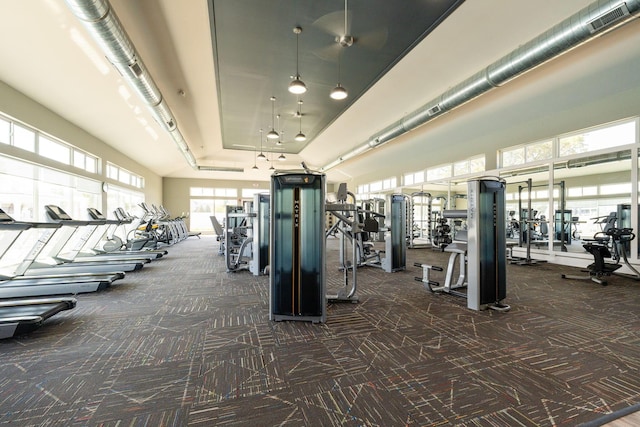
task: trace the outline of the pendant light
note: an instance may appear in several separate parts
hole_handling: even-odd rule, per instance
[[[347,0],[345,0],[344,25],[344,35],[337,39],[339,46],[341,47],[338,53],[338,82],[336,86],[331,90],[330,95],[331,99],[340,100],[347,98],[348,94],[346,89],[340,85],[340,62],[341,58],[342,48],[351,46],[353,43],[353,37],[350,36],[348,30],[348,9]]]
[[[278,133],[275,129],[275,101],[276,99],[273,95],[270,99],[272,103],[272,126],[271,130],[267,133],[267,138],[270,139],[275,139],[279,138],[279,134]]]
[[[267,158],[263,153],[262,149],[263,131],[264,130],[260,129],[260,154],[256,157],[259,159],[263,161],[267,160]]]
[[[348,94],[346,89],[340,85],[340,59],[342,48],[341,48],[339,53],[338,56],[338,82],[336,86],[332,89],[330,93],[330,97],[335,100],[342,100],[346,98],[347,98]]]
[[[280,154],[280,156],[278,158],[279,161],[284,161],[286,160],[286,156],[284,154]]]
[[[282,145],[282,140],[284,137],[284,129],[283,131],[280,125],[280,115],[278,114],[276,115],[277,121],[277,126],[280,131],[278,137],[277,141],[274,143],[279,146]]]
[[[297,26],[292,30],[296,35],[296,74],[294,78],[289,85],[288,89],[290,93],[297,94],[301,94],[306,92],[307,88],[304,82],[300,79],[299,68],[299,35],[302,31],[302,27]]]
[[[252,169],[256,170],[260,168],[257,167],[256,160],[256,150],[254,150],[254,164],[252,168]]]
[[[301,128],[302,114],[301,107],[303,102],[300,98],[298,101],[299,106],[298,108],[297,115],[299,118],[299,132],[294,138],[295,140],[300,142],[306,140],[306,135],[302,132]]]
[[[270,160],[271,165],[269,169],[270,170],[275,170],[275,169],[273,165],[273,153],[271,153]]]

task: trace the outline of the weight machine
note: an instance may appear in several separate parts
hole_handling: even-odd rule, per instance
[[[409,209],[410,213],[409,222],[409,248],[418,248],[431,246],[432,212],[432,195],[427,192],[422,191],[418,192],[414,192],[409,195]],[[421,242],[416,239],[426,239],[426,242]],[[419,216],[417,211],[419,209]],[[426,208],[426,214],[424,211]]]
[[[249,264],[249,269],[252,274],[257,276],[265,273],[266,269],[269,264],[269,230],[270,198],[269,194],[255,194],[253,202],[253,221],[252,234],[253,238],[252,247],[252,255]]]
[[[246,202],[241,206],[236,206],[226,205],[226,211],[224,233],[224,250],[227,272],[234,272],[243,269],[249,269],[249,264],[253,257],[253,221],[257,214],[252,211],[252,202]]]
[[[348,302],[357,303],[359,299],[356,294],[357,288],[357,270],[360,265],[365,265],[362,260],[365,256],[365,249],[363,235],[365,232],[363,228],[364,224],[359,221],[361,215],[355,203],[355,195],[347,190],[346,184],[341,183],[338,190],[336,203],[327,203],[325,206],[326,211],[335,217],[337,221],[326,234],[326,238],[334,231],[338,233],[340,248],[339,258],[340,262],[340,269],[343,273],[343,279],[344,287],[338,290],[337,294],[327,295],[327,300],[331,302]],[[347,242],[351,242],[351,261],[347,260],[348,247]],[[347,203],[348,196],[352,197],[353,203]],[[349,288],[349,272],[351,272],[351,285]],[[369,217],[364,220],[371,220],[375,222],[373,218]]]
[[[406,241],[407,221],[407,196],[400,194],[392,194],[387,197],[386,203],[387,209],[385,213],[385,244],[384,257],[380,257],[378,261],[372,262],[368,262],[367,265],[378,267],[389,273],[406,269],[406,253],[407,245]]]
[[[310,321],[314,323],[324,322],[326,318],[326,277],[325,268],[326,248],[324,243],[325,207],[325,174],[307,171],[276,172],[271,176],[270,207],[270,246],[271,250],[270,269],[270,320],[279,321],[287,320]]]
[[[485,178],[468,182],[468,204],[466,212],[468,243],[452,243],[444,250],[451,253],[447,267],[445,281],[442,286],[429,275],[432,271],[442,272],[444,268],[425,264],[414,264],[423,269],[423,277],[416,277],[415,280],[423,282],[430,291],[448,293],[453,295],[466,297],[468,309],[479,310],[488,308],[499,311],[508,311],[510,307],[502,303],[506,296],[506,275],[505,194],[506,182],[496,178]],[[453,284],[453,277],[457,262],[458,278]],[[455,211],[457,215],[464,216],[463,211]],[[466,293],[458,290],[466,287]]]
[[[369,239],[373,242],[380,242],[384,241],[384,227],[385,199],[379,198],[373,198],[361,202],[361,206],[365,222],[368,222],[369,226],[367,229],[375,230],[377,231],[369,231]],[[373,218],[377,222],[377,226],[374,226],[372,222],[368,221],[369,218]]]
[[[448,223],[448,220],[443,216],[443,212],[447,210],[447,199],[443,196],[434,196],[431,200],[431,205],[436,200],[441,200],[442,202],[441,208],[438,212],[431,209],[430,226],[431,224],[430,236],[433,249],[443,250],[446,246],[452,242],[451,233],[451,227]]]
[[[424,282],[430,292],[443,292],[458,296],[466,297],[466,293],[458,291],[457,289],[467,287],[467,250],[468,248],[466,235],[464,242],[451,242],[443,248],[443,252],[447,252],[451,254],[446,268],[444,284],[441,286],[439,281],[434,280],[430,272],[433,271],[444,272],[442,267],[426,264],[414,263],[414,266],[422,268],[423,273],[423,277],[415,277],[416,281]],[[454,220],[467,219],[468,215],[466,210],[450,210],[441,212],[444,220],[452,219]],[[454,274],[458,275],[455,283],[453,283]]]

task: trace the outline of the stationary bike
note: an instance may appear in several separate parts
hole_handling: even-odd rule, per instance
[[[610,276],[621,267],[620,260],[622,255],[625,263],[636,275],[624,275],[633,278],[640,278],[640,274],[630,265],[626,256],[626,249],[627,243],[635,239],[635,235],[632,228],[617,228],[613,227],[595,235],[593,240],[583,244],[583,248],[594,256],[594,262],[587,266],[587,270],[582,270],[589,273],[589,276],[579,276],[562,274],[562,278],[580,280],[590,280],[604,286],[608,284],[604,277]],[[608,247],[611,242],[612,252]],[[607,262],[606,259],[611,259],[613,262]]]

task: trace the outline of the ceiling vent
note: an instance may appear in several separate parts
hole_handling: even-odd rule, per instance
[[[631,15],[627,7],[626,3],[622,2],[614,8],[607,12],[586,23],[591,33],[594,33],[618,21],[626,16]]]
[[[129,65],[129,68],[135,77],[139,79],[143,72],[143,71],[140,65],[137,61],[136,61]]]
[[[436,105],[428,110],[427,112],[429,116],[432,116],[441,112],[441,109],[439,104]]]

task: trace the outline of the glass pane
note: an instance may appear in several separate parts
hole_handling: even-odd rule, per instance
[[[470,160],[469,172],[472,173],[482,172],[486,170],[485,161],[485,157],[483,156],[481,157],[475,158]]]
[[[119,174],[118,180],[123,183],[126,184],[130,184],[130,174],[129,172],[122,169],[120,169]]]
[[[453,168],[454,170],[453,172],[454,176],[464,175],[469,173],[469,162],[470,161],[466,160],[465,161],[457,162],[453,164]]]
[[[241,190],[241,194],[243,199],[252,199],[255,194],[267,192],[267,190],[265,189],[257,189],[253,188],[247,189],[249,188],[244,188]]]
[[[0,118],[0,143],[9,144],[10,144],[10,122],[6,120]]]
[[[16,147],[32,152],[36,151],[35,150],[35,132],[21,126],[14,124],[14,137],[13,142]]]
[[[85,169],[85,161],[86,157],[84,153],[80,152],[81,151],[74,150],[73,155],[73,166],[77,168],[84,169]]]
[[[559,155],[563,156],[599,150],[624,145],[636,143],[636,130],[635,121],[632,121],[587,132],[562,138],[559,139]]]
[[[36,182],[32,179],[4,174],[0,174],[0,205],[4,211],[16,220],[27,221],[31,221],[35,220],[35,216],[33,200],[33,196]]]
[[[552,141],[543,142],[531,144],[526,147],[526,162],[534,162],[532,161],[551,159],[553,152],[553,146]]]
[[[191,199],[190,204],[190,229],[193,231],[212,231],[213,229],[210,216],[214,215],[214,200],[210,199]]]
[[[433,181],[451,177],[452,165],[444,165],[437,167],[431,168],[427,170],[427,181]]]
[[[404,185],[412,185],[414,182],[414,174],[408,174],[404,175]]]
[[[549,167],[543,167],[525,168],[517,170],[504,171],[502,175],[507,183],[505,199],[506,203],[506,232],[507,242],[511,242],[524,249],[533,250],[545,250],[548,246],[549,204],[548,193]],[[526,263],[525,250],[516,250],[513,255]],[[531,191],[529,191],[529,178],[531,182]]]
[[[119,169],[117,166],[111,164],[107,164],[107,177],[111,179],[116,180],[118,179],[118,175]]]
[[[67,146],[51,139],[47,137],[40,135],[39,140],[39,145],[38,150],[40,155],[55,161],[66,164],[69,164],[70,160],[70,148]]]
[[[507,167],[520,165],[524,164],[525,158],[525,152],[524,147],[520,147],[522,148],[518,148],[510,150],[506,150],[502,152],[502,167]]]
[[[592,239],[604,230],[609,217],[615,221],[620,207],[630,205],[631,197],[631,160],[629,151],[624,151],[609,155],[586,157],[579,162],[564,162],[555,164],[555,178],[565,183],[566,204],[565,209],[569,224],[564,224],[567,228],[564,247],[554,245],[554,249],[586,254],[585,250],[582,245],[581,238]],[[559,216],[553,225],[556,232],[556,240],[559,241],[557,230],[561,230]],[[554,207],[556,211],[554,215],[558,215],[561,208],[558,200]]]
[[[377,191],[381,191],[382,189],[382,181],[378,181],[370,184],[370,191],[374,192]]]
[[[104,214],[109,218],[114,218],[113,211],[121,206],[127,213],[137,216],[140,219],[142,212],[138,205],[144,201],[144,194],[140,192],[128,190],[114,185],[110,185],[109,191],[107,194],[107,213]]]
[[[85,170],[88,172],[93,173],[97,173],[97,158],[94,157],[89,155],[86,155]]]

